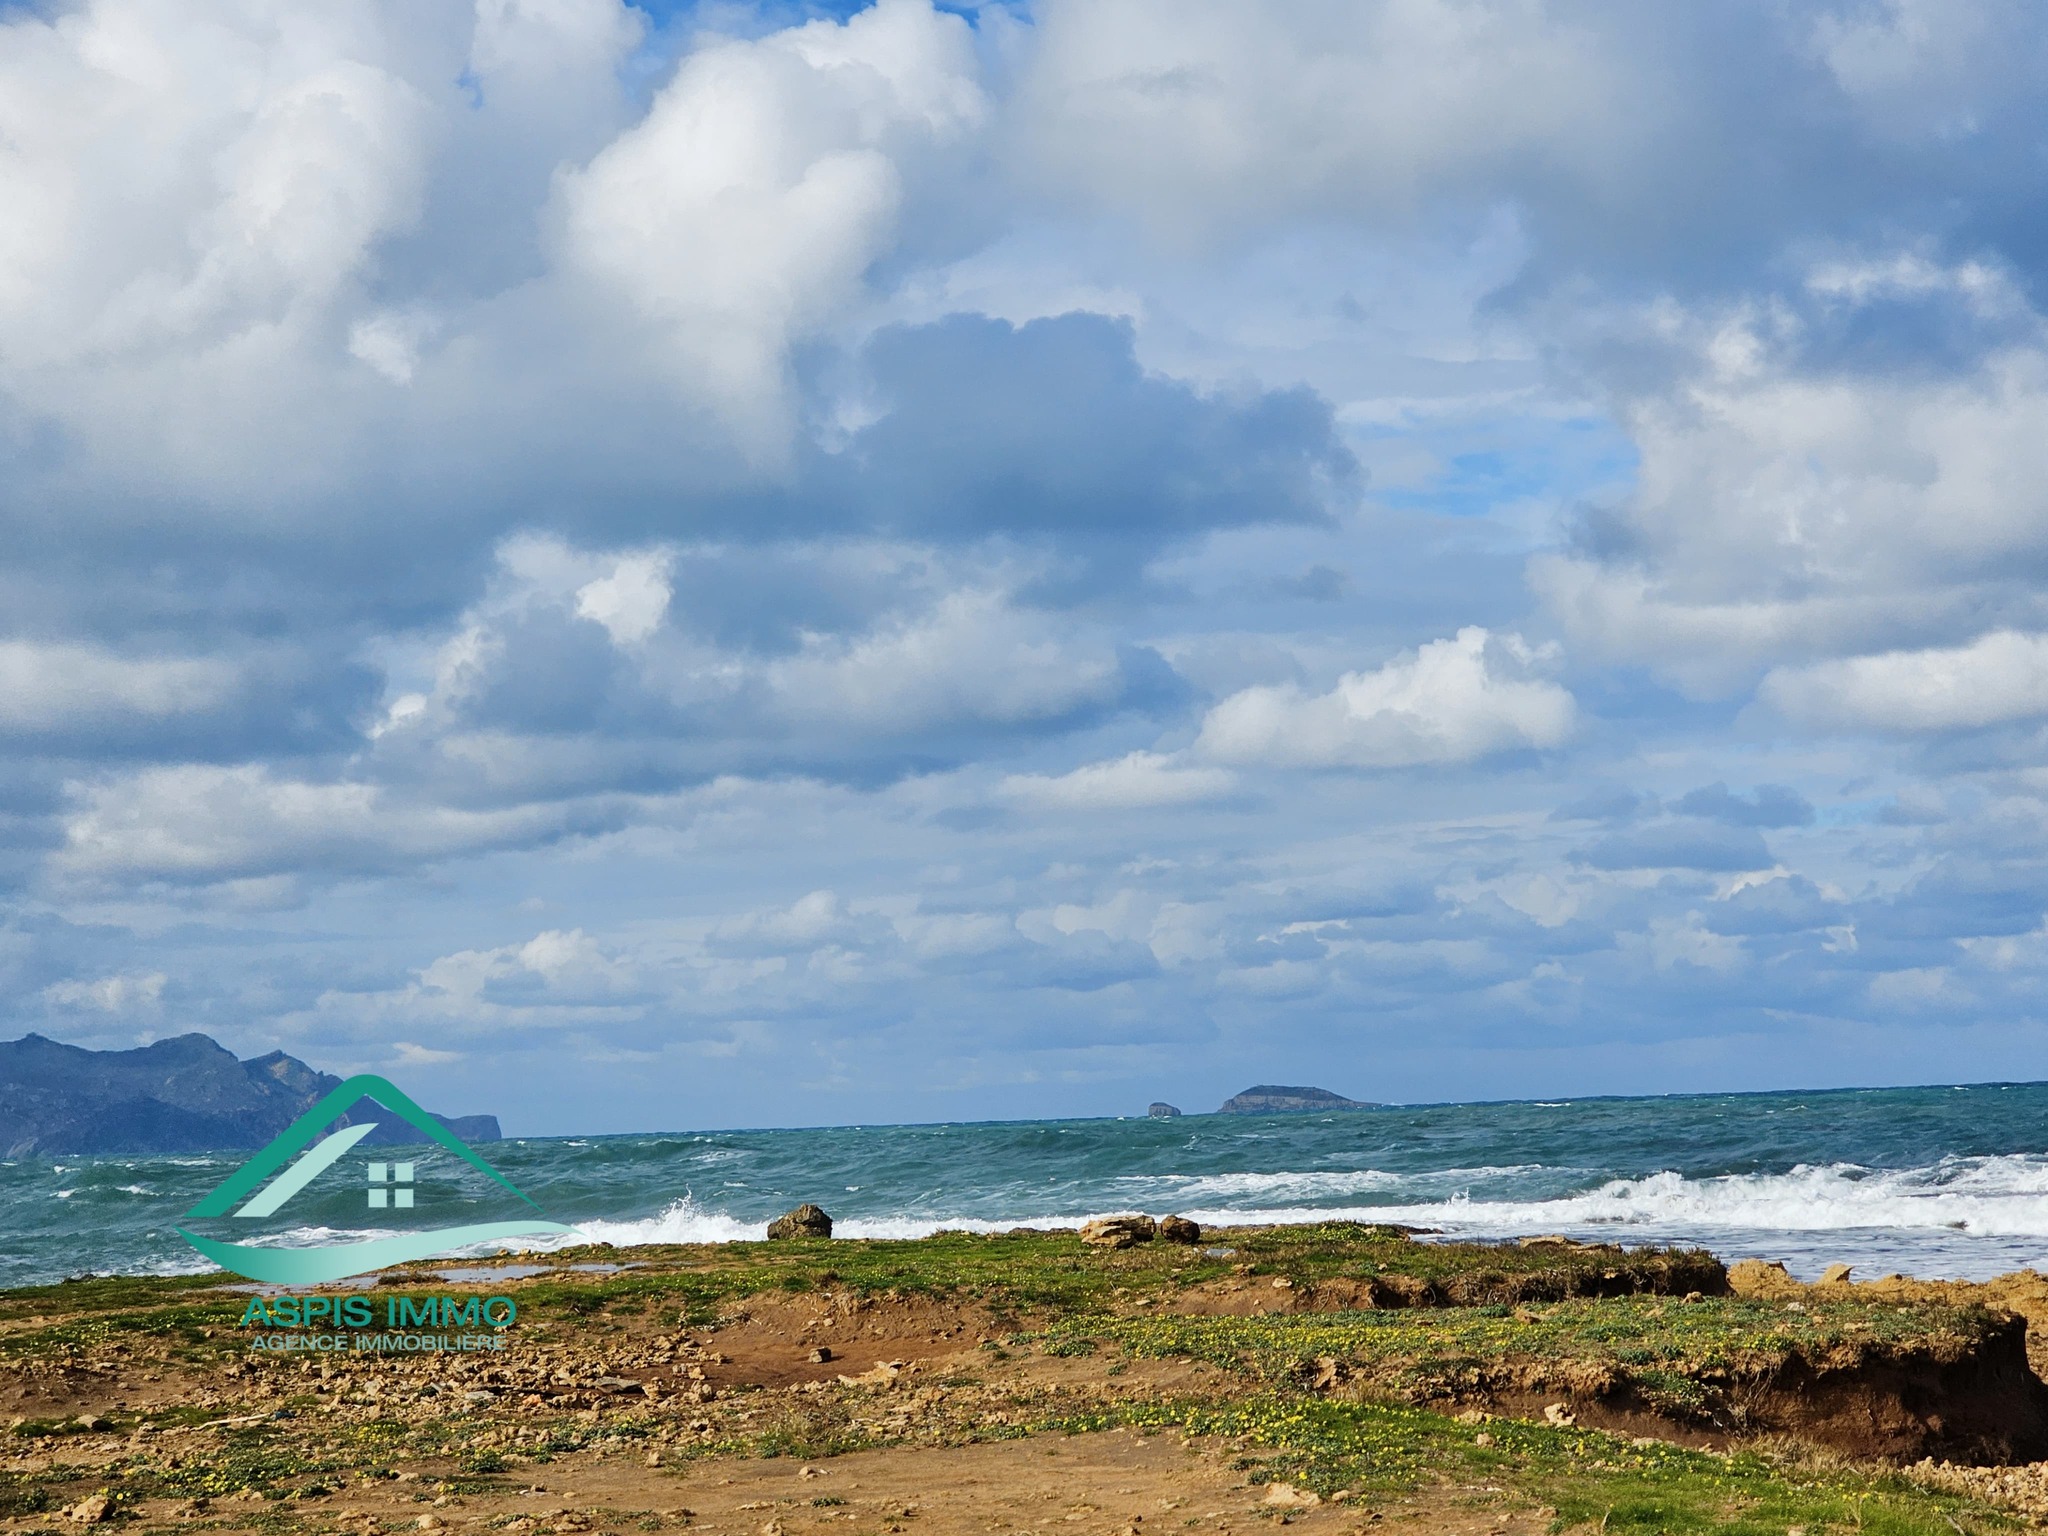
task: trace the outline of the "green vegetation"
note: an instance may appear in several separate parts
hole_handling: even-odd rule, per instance
[[[1107,1340],[1138,1356],[1193,1359],[1257,1372],[1269,1382],[1318,1380],[1325,1387],[1355,1376],[1375,1389],[1415,1401],[1441,1401],[1506,1388],[1610,1392],[1630,1386],[1646,1404],[1677,1419],[1726,1424],[1740,1422],[1721,1387],[1773,1375],[1795,1356],[1817,1366],[1851,1366],[1872,1353],[1917,1352],[1939,1359],[1956,1359],[2004,1323],[1982,1307],[1921,1306],[1903,1309],[1844,1298],[1799,1305],[1726,1297],[1685,1301],[1637,1297],[1542,1305],[1292,1314],[1255,1318],[1223,1316],[1102,1316],[1069,1318],[1048,1329],[1045,1346],[1051,1354],[1085,1354]]]

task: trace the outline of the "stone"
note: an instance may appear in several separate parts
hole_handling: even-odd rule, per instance
[[[1152,1218],[1141,1214],[1098,1218],[1087,1222],[1079,1229],[1082,1243],[1094,1246],[1119,1249],[1154,1240],[1158,1230]]]
[[[1567,1403],[1557,1402],[1546,1405],[1543,1411],[1544,1420],[1553,1426],[1566,1427],[1576,1424],[1576,1416]]]
[[[1297,1488],[1286,1483],[1276,1483],[1269,1486],[1262,1502],[1266,1507],[1301,1509],[1316,1507],[1322,1503],[1321,1497],[1311,1490]]]
[[[1168,1215],[1159,1220],[1156,1233],[1161,1240],[1177,1244],[1194,1245],[1201,1243],[1202,1230],[1198,1223],[1178,1215]]]
[[[822,1345],[814,1348],[809,1352],[808,1359],[810,1363],[817,1364],[827,1363],[833,1360],[834,1354],[830,1347]]]
[[[79,1429],[96,1432],[106,1431],[112,1427],[109,1420],[97,1414],[86,1412],[78,1415],[74,1422]]]
[[[1827,1267],[1820,1277],[1818,1284],[1829,1285],[1848,1283],[1853,1269],[1852,1265],[1837,1263]]]
[[[1174,1105],[1160,1101],[1155,1101],[1148,1106],[1147,1115],[1151,1118],[1174,1118],[1181,1117],[1182,1111]]]
[[[805,1203],[777,1218],[767,1226],[766,1236],[770,1240],[801,1238],[831,1238],[833,1223],[829,1215],[815,1204]]]
[[[1556,1248],[1575,1249],[1583,1246],[1578,1241],[1560,1234],[1542,1234],[1518,1238],[1518,1246],[1524,1248]]]
[[[1777,1299],[1802,1294],[1804,1289],[1800,1282],[1790,1276],[1783,1263],[1775,1261],[1767,1262],[1753,1258],[1741,1260],[1728,1268],[1728,1280],[1731,1291],[1739,1297]]]
[[[102,1523],[112,1519],[115,1511],[112,1500],[104,1494],[93,1494],[66,1508],[63,1512],[66,1518],[76,1523]]]

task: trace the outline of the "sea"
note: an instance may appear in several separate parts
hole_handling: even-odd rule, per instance
[[[1838,1261],[1865,1275],[1977,1278],[2048,1265],[2048,1082],[1850,1090],[1397,1106],[1335,1113],[999,1122],[510,1139],[479,1150],[555,1219],[623,1251],[646,1244],[757,1239],[769,1219],[801,1201],[825,1207],[842,1237],[916,1237],[939,1229],[1066,1228],[1110,1212],[1179,1213],[1207,1225],[1345,1220],[1400,1223],[1446,1237],[1496,1241],[1549,1232],[1628,1245],[1680,1244],[1781,1261],[1805,1279]],[[210,1269],[173,1230],[182,1214],[249,1154],[63,1157],[0,1163],[0,1286],[50,1283],[73,1275],[190,1273]],[[385,1235],[353,1206],[317,1207],[278,1240],[290,1245]]]

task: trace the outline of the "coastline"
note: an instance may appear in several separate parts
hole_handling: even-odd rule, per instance
[[[2048,1324],[2048,1281],[2030,1272],[1988,1284],[1885,1279],[1806,1285],[1763,1263],[1727,1267],[1701,1251],[1593,1247],[1555,1238],[1510,1245],[1425,1243],[1396,1228],[1338,1224],[1231,1229],[1107,1250],[1066,1231],[605,1249],[412,1266],[299,1297],[214,1276],[90,1280],[0,1293],[0,1380],[14,1424],[0,1468],[0,1530],[25,1531],[121,1518],[142,1528],[581,1531],[689,1528],[722,1536],[814,1536],[1028,1529],[1233,1531],[1267,1518],[1345,1532],[1378,1522],[1435,1531],[1481,1515],[1507,1534],[1602,1525],[1663,1530],[1677,1508],[1761,1510],[1810,1530],[1849,1522],[1849,1511],[1930,1536],[2034,1508],[2043,1491],[2031,1463],[2048,1453],[2048,1388],[2028,1322]],[[393,1337],[487,1339],[485,1347],[394,1347]],[[346,1346],[274,1347],[307,1337],[348,1337]],[[1633,1499],[1664,1514],[1615,1517]]]
[[[913,1238],[938,1230],[1068,1225],[1124,1209],[1178,1210],[1210,1225],[1388,1220],[1486,1241],[1548,1231],[1613,1241],[1707,1246],[1727,1258],[1781,1259],[1805,1279],[1844,1261],[1865,1272],[1983,1280],[2039,1262],[2048,1249],[2048,1085],[1393,1108],[1322,1115],[1058,1121],[514,1140],[491,1145],[490,1160],[556,1219],[623,1248],[751,1239],[779,1211],[818,1198],[850,1237]],[[12,1238],[0,1260],[0,1284],[42,1283],[78,1273],[164,1273],[197,1267],[173,1226],[240,1159],[226,1153],[173,1158],[109,1157],[19,1162],[6,1169],[0,1215]],[[367,1230],[359,1196],[312,1189],[293,1208],[302,1232],[278,1234],[286,1243]]]

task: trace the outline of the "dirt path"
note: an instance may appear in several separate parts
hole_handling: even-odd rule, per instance
[[[533,1469],[535,1482],[500,1493],[439,1494],[429,1465],[398,1465],[398,1478],[350,1487],[315,1506],[289,1512],[232,1500],[200,1511],[155,1501],[136,1511],[143,1526],[205,1522],[210,1528],[320,1531],[417,1530],[588,1533],[687,1529],[702,1536],[1151,1536],[1166,1533],[1229,1536],[1285,1523],[1310,1536],[1352,1536],[1396,1530],[1436,1536],[1537,1536],[1547,1527],[1543,1512],[1516,1506],[1486,1488],[1440,1490],[1371,1507],[1343,1500],[1304,1504],[1247,1481],[1225,1446],[1117,1430],[1082,1436],[1043,1436],[951,1448],[892,1448],[800,1463],[788,1459],[695,1461],[676,1467],[651,1467],[639,1458],[579,1456]]]

